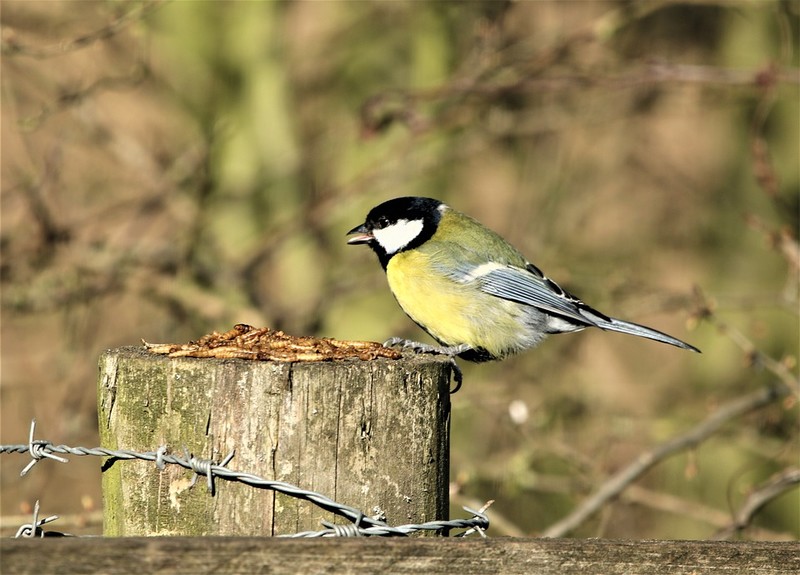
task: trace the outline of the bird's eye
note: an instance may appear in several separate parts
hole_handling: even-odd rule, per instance
[[[378,229],[382,229],[388,226],[389,225],[389,221],[387,217],[385,216],[380,216],[375,223],[374,227]]]

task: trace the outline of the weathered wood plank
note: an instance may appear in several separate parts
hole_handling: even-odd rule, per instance
[[[227,467],[315,491],[372,515],[380,507],[391,524],[419,523],[448,517],[449,384],[450,364],[441,357],[422,356],[391,360],[280,363],[256,361],[183,358],[173,359],[146,353],[137,347],[106,351],[101,357],[98,398],[101,439],[104,448],[154,451],[163,444],[181,455],[185,446],[198,457],[220,460],[233,449],[237,455]],[[217,496],[209,496],[203,477],[190,489],[191,472],[171,465],[159,473],[153,463],[137,461],[116,462],[103,476],[106,535],[272,535],[319,529],[322,518],[333,522],[335,517],[307,502],[244,485],[217,480]]]
[[[434,574],[483,575],[488,573],[557,575],[622,574],[765,575],[796,574],[800,565],[800,543],[750,542],[561,540],[496,538],[480,539],[345,539],[303,540],[264,538],[91,538],[8,540],[0,541],[3,574],[54,573],[69,574],[86,573],[127,574],[132,572],[155,573],[229,574],[234,573],[309,574],[326,573],[349,574],[377,573],[394,574]]]

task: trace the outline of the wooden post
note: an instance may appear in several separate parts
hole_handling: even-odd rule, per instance
[[[183,455],[184,447],[198,457],[220,461],[234,449],[236,456],[226,467],[315,491],[371,515],[381,511],[392,525],[448,518],[449,416],[449,363],[442,357],[417,356],[391,360],[278,363],[258,361],[182,358],[174,359],[153,355],[137,347],[105,351],[99,361],[98,408],[102,446],[109,448],[154,451],[164,444],[172,454]],[[103,474],[105,535],[274,535],[321,529],[320,520],[335,521],[333,515],[304,500],[216,478],[216,496],[210,496],[203,476],[191,487],[192,472],[171,464],[159,471],[154,463],[139,460],[114,462]]]

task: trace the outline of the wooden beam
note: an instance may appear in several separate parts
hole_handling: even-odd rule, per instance
[[[305,574],[324,573],[351,574],[375,573],[390,574],[429,574],[484,575],[488,573],[554,575],[626,574],[761,575],[797,574],[800,563],[800,542],[619,541],[607,540],[482,538],[456,539],[411,538],[405,539],[341,539],[217,538],[162,537],[158,538],[99,538],[13,539],[0,541],[3,574],[76,573],[128,574],[133,572],[154,573],[230,574],[235,573]]]

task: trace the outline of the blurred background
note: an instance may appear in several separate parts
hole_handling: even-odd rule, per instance
[[[241,322],[306,335],[382,341],[393,335],[430,341],[394,303],[377,261],[367,248],[347,247],[345,235],[376,203],[401,195],[436,196],[506,236],[552,278],[603,312],[662,329],[703,349],[702,356],[636,338],[593,331],[552,337],[539,348],[504,362],[464,366],[465,385],[453,398],[451,478],[452,516],[493,499],[491,534],[592,536],[622,538],[800,538],[798,394],[798,213],[800,209],[800,3],[793,1],[562,1],[156,2],[4,0],[2,8],[1,353],[2,444],[26,443],[31,418],[37,418],[37,437],[72,446],[97,446],[96,364],[102,349],[148,342],[185,342]],[[14,532],[40,498],[43,515],[63,515],[53,528],[80,534],[100,533],[100,459],[72,457],[67,465],[45,460],[20,479],[27,456],[1,456],[3,534]],[[658,462],[609,504],[565,530],[553,528],[644,452],[689,431],[738,400],[747,406],[698,443]],[[738,513],[764,492],[772,494],[742,529],[729,530]],[[775,398],[750,405],[749,398],[772,387]]]

